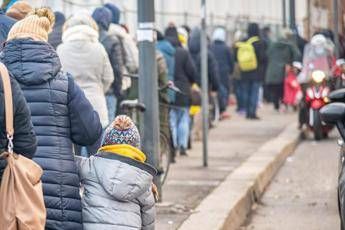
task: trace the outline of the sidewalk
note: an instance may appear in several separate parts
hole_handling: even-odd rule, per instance
[[[221,122],[218,126],[210,132],[209,139],[209,168],[202,168],[202,147],[201,143],[193,143],[193,149],[189,151],[189,157],[178,157],[176,164],[172,165],[168,177],[167,181],[163,188],[163,203],[158,205],[157,229],[177,229],[189,215],[193,213],[193,209],[218,185],[235,169],[258,149],[259,147],[272,138],[276,137],[286,126],[297,119],[297,115],[292,113],[280,114],[274,112],[271,106],[265,106],[258,112],[262,119],[261,121],[249,121],[234,114],[231,120]]]

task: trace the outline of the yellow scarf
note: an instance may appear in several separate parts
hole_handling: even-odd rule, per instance
[[[122,156],[127,157],[140,162],[145,162],[146,158],[145,154],[143,152],[136,148],[130,145],[124,144],[119,144],[117,145],[109,145],[101,147],[98,151],[108,152],[110,153],[117,154]]]

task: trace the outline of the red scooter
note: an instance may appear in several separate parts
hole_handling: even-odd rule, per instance
[[[312,72],[311,80],[312,79],[310,86],[306,90],[305,100],[308,108],[308,126],[310,130],[314,133],[314,140],[320,140],[327,137],[329,132],[334,127],[326,124],[321,121],[320,110],[323,106],[329,102],[328,96],[330,92],[330,88],[326,85],[326,74],[322,71],[316,70]]]

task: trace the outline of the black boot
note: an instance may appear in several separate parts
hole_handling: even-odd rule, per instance
[[[188,156],[185,148],[181,147],[180,150],[180,155],[183,156]]]

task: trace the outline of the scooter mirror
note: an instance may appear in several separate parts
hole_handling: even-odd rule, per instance
[[[335,102],[324,106],[320,111],[321,118],[323,122],[330,124],[335,124],[343,140],[345,140],[345,103]]]
[[[329,98],[331,102],[341,102],[345,103],[345,88],[343,89],[339,89],[334,91],[329,94],[328,98]]]
[[[325,107],[321,108],[320,113],[322,121],[329,124],[335,124],[340,121],[345,121],[345,103],[342,103],[336,102],[323,106]]]
[[[345,59],[337,59],[336,61],[336,65],[339,66],[341,66],[345,64]]]

